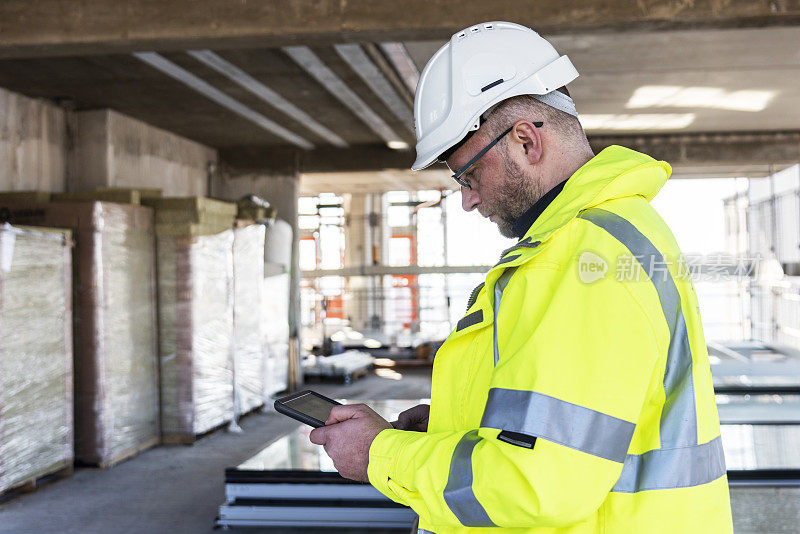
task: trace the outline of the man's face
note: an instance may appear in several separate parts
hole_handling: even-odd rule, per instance
[[[527,160],[514,153],[515,148],[522,154],[522,145],[502,140],[485,154],[463,175],[471,184],[471,189],[461,187],[462,201],[462,208],[466,211],[477,209],[482,216],[488,218],[497,225],[500,233],[506,237],[514,237],[513,226],[517,219],[542,196],[541,186],[527,167]],[[459,169],[492,140],[477,132],[446,161],[451,170]]]

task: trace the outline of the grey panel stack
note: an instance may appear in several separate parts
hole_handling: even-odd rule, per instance
[[[226,502],[220,506],[218,524],[224,527],[247,526],[398,528],[410,529],[416,516],[411,509],[393,502],[369,485],[355,482],[342,478],[336,473],[331,460],[320,446],[311,444],[308,438],[311,427],[303,425],[292,432],[279,438],[252,457],[236,467],[226,470]],[[383,401],[365,401],[384,417],[392,421],[401,412],[419,403],[411,400],[387,400]]]
[[[72,306],[71,236],[69,231],[6,227],[0,229],[0,493],[48,474],[71,467],[73,460]]]

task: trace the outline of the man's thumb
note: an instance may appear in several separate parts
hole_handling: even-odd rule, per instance
[[[309,438],[312,443],[319,445],[324,445],[327,439],[327,429],[324,427],[314,429],[309,435]]]

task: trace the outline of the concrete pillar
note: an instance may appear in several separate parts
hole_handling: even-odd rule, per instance
[[[277,210],[277,216],[291,224],[293,230],[289,304],[290,352],[290,389],[302,385],[302,372],[299,365],[300,299],[299,237],[300,233],[298,221],[299,173],[288,175],[272,175],[251,173],[238,175],[234,175],[224,172],[218,174],[213,186],[211,194],[215,197],[231,201],[235,201],[249,194],[254,194],[270,202]]]
[[[44,100],[30,98],[0,88],[0,191],[38,190],[48,192],[63,192],[65,187],[65,173],[67,152],[66,111]]]
[[[371,263],[371,243],[369,237],[369,194],[344,194],[343,199],[343,206],[345,213],[344,239],[345,243],[344,260],[344,267],[361,267]],[[348,297],[344,302],[345,308],[345,317],[349,320],[352,327],[357,330],[364,330],[369,321],[369,317],[367,308],[372,297],[370,286],[371,280],[367,277],[360,276],[346,278],[344,284],[345,292]]]
[[[217,154],[216,150],[108,109],[74,113],[72,124],[72,147],[68,169],[69,174],[68,189],[72,191],[92,190],[96,187],[132,187],[161,189],[164,196],[209,196],[211,177],[217,166]]]

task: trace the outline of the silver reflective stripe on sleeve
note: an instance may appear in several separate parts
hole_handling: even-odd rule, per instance
[[[476,429],[464,435],[456,446],[451,461],[448,479],[443,495],[445,501],[452,512],[464,526],[477,527],[492,527],[496,526],[491,520],[482,505],[476,498],[472,487],[473,483],[472,454],[474,448],[481,439]]]
[[[499,359],[499,351],[497,331],[497,321],[502,295],[510,279],[516,271],[518,267],[514,267],[505,270],[495,283],[494,290],[495,299],[493,308],[494,312],[493,335],[494,359],[494,365],[497,366]]]
[[[553,442],[596,456],[621,463],[625,461],[629,444],[635,429],[634,423],[536,392],[498,388],[491,388],[480,427],[498,429],[525,434]]]
[[[701,485],[715,480],[726,474],[721,436],[707,443],[674,449],[655,449],[639,455],[628,455],[623,466],[622,474],[611,491],[625,493],[632,493],[642,491],[680,488]]]
[[[672,484],[690,481],[695,485],[710,482],[725,474],[724,456],[718,438],[702,445],[697,444],[697,418],[692,370],[693,359],[679,293],[664,258],[651,241],[628,221],[613,213],[600,209],[589,209],[577,215],[605,230],[625,246],[638,261],[655,287],[670,335],[664,379],[665,400],[659,427],[661,448],[639,455],[627,455],[622,474],[613,491],[628,492],[684,486]]]

